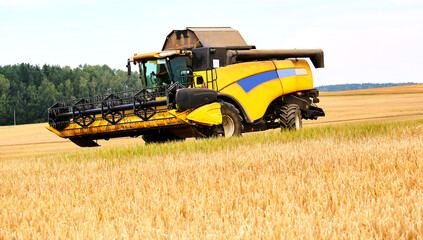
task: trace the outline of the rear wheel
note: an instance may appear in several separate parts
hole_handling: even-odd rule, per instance
[[[282,129],[299,130],[302,126],[302,122],[301,111],[298,105],[294,104],[288,104],[282,106],[280,112],[280,124]]]

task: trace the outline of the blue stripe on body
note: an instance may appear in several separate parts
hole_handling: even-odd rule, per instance
[[[277,73],[280,79],[281,78],[295,76],[296,76],[296,72],[295,69],[280,69],[276,71],[278,72]]]
[[[254,88],[263,83],[276,79],[278,79],[278,73],[277,75],[276,71],[273,70],[271,71],[270,71],[254,75],[251,76],[240,80],[237,82],[243,89],[246,93],[247,93],[253,89]],[[295,69],[294,71],[294,76],[295,74]]]

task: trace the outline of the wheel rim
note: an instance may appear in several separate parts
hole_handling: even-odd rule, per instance
[[[235,131],[235,125],[233,119],[229,116],[223,116],[222,122],[223,122],[224,137],[228,138],[232,136],[234,136],[233,135]]]

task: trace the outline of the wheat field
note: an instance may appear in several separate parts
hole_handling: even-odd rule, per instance
[[[383,239],[420,239],[423,235],[423,149],[423,120],[416,121],[383,123],[369,123],[334,126],[310,127],[297,132],[270,131],[246,135],[242,138],[216,139],[159,145],[130,144],[124,147],[117,147],[0,161],[0,239],[54,239],[58,238],[87,239],[130,239],[134,238],[171,239],[187,238],[192,239],[299,239],[360,239],[364,238]]]
[[[419,93],[388,94],[381,99],[376,95],[323,96],[321,104],[328,116],[308,124],[298,132],[274,130],[245,134],[242,138],[193,140],[163,144],[146,145],[137,139],[118,139],[108,142],[101,148],[83,149],[73,146],[70,142],[57,138],[43,128],[43,124],[4,127],[0,129],[0,239],[303,239],[423,239],[423,105]],[[363,107],[369,111],[363,114]]]

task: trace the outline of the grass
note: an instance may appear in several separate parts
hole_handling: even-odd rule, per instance
[[[258,144],[267,144],[274,143],[284,144],[290,142],[294,142],[329,138],[350,139],[356,139],[375,135],[386,134],[401,129],[405,126],[416,123],[417,125],[421,124],[422,120],[416,121],[406,121],[353,124],[326,126],[320,126],[304,128],[300,131],[283,131],[282,133],[278,130],[244,134],[242,138],[235,138],[223,139],[215,138],[198,141],[176,142],[165,144],[158,144],[144,145],[143,143],[137,144],[129,144],[125,146],[116,146],[105,149],[97,148],[90,151],[65,153],[58,155],[70,159],[90,159],[94,158],[111,159],[117,159],[139,157],[149,157],[160,156],[168,154],[195,153],[203,153],[212,154],[215,152],[223,150],[229,150],[239,146],[254,146]]]
[[[254,238],[275,238],[360,239],[364,238],[385,239],[406,239],[423,238],[423,149],[423,120],[401,122],[356,124],[332,126],[308,127],[298,132],[269,131],[245,135],[241,138],[215,139],[158,145],[133,144],[125,146],[0,161],[0,239],[56,238],[107,239],[152,238],[156,239],[183,238],[201,239]]]

